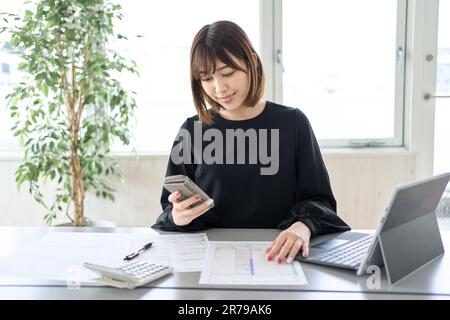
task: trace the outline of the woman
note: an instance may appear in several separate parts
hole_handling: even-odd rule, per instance
[[[237,24],[227,21],[218,21],[201,29],[194,38],[191,50],[190,68],[193,99],[198,114],[184,121],[173,147],[165,176],[182,174],[188,176],[214,200],[214,208],[212,200],[197,204],[201,197],[197,195],[182,201],[178,200],[179,194],[162,190],[161,202],[163,211],[153,228],[169,231],[191,231],[212,228],[278,228],[283,230],[266,251],[268,260],[291,263],[301,250],[306,258],[311,236],[344,231],[351,229],[336,215],[336,202],[332,192],[328,175],[314,133],[306,116],[298,109],[262,100],[265,77],[261,61],[244,31]]]

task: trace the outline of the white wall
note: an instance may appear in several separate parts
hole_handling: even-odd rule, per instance
[[[375,228],[376,223],[393,188],[397,184],[411,180],[414,176],[415,157],[413,153],[402,151],[390,153],[370,151],[357,153],[342,151],[338,153],[329,153],[325,151],[324,157],[330,176],[334,193],[338,203],[338,213],[354,228]],[[167,160],[167,156],[147,156],[136,159],[131,157],[121,158],[120,163],[123,173],[124,184],[117,181],[114,184],[117,189],[115,203],[98,199],[94,196],[87,194],[85,211],[89,217],[100,219],[106,219],[114,221],[118,226],[136,226],[143,227],[151,225],[161,211],[159,201]],[[43,218],[43,210],[28,193],[28,188],[25,183],[19,193],[16,188],[14,173],[20,162],[19,160],[0,160],[0,200],[1,206],[0,225],[29,226],[44,225]],[[58,222],[65,222],[63,215]]]

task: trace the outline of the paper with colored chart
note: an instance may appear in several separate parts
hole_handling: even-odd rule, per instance
[[[285,263],[279,264],[273,261],[267,261],[265,252],[266,248],[270,246],[271,242],[253,241],[209,241],[204,266],[200,278],[199,284],[242,285],[306,285],[307,281],[299,261],[295,261],[289,264]]]

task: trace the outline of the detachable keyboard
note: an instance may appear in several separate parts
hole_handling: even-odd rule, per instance
[[[316,263],[344,268],[357,270],[360,264],[364,258],[370,245],[374,238],[374,235],[367,235],[367,236],[330,250],[322,254],[312,257],[306,259],[307,261]]]

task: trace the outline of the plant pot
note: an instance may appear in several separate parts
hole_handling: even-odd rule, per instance
[[[93,219],[86,217],[86,222],[85,227],[117,227],[117,225],[112,221],[107,220]],[[66,222],[68,223],[63,223],[55,225],[57,227],[73,227],[73,224],[70,222]]]

